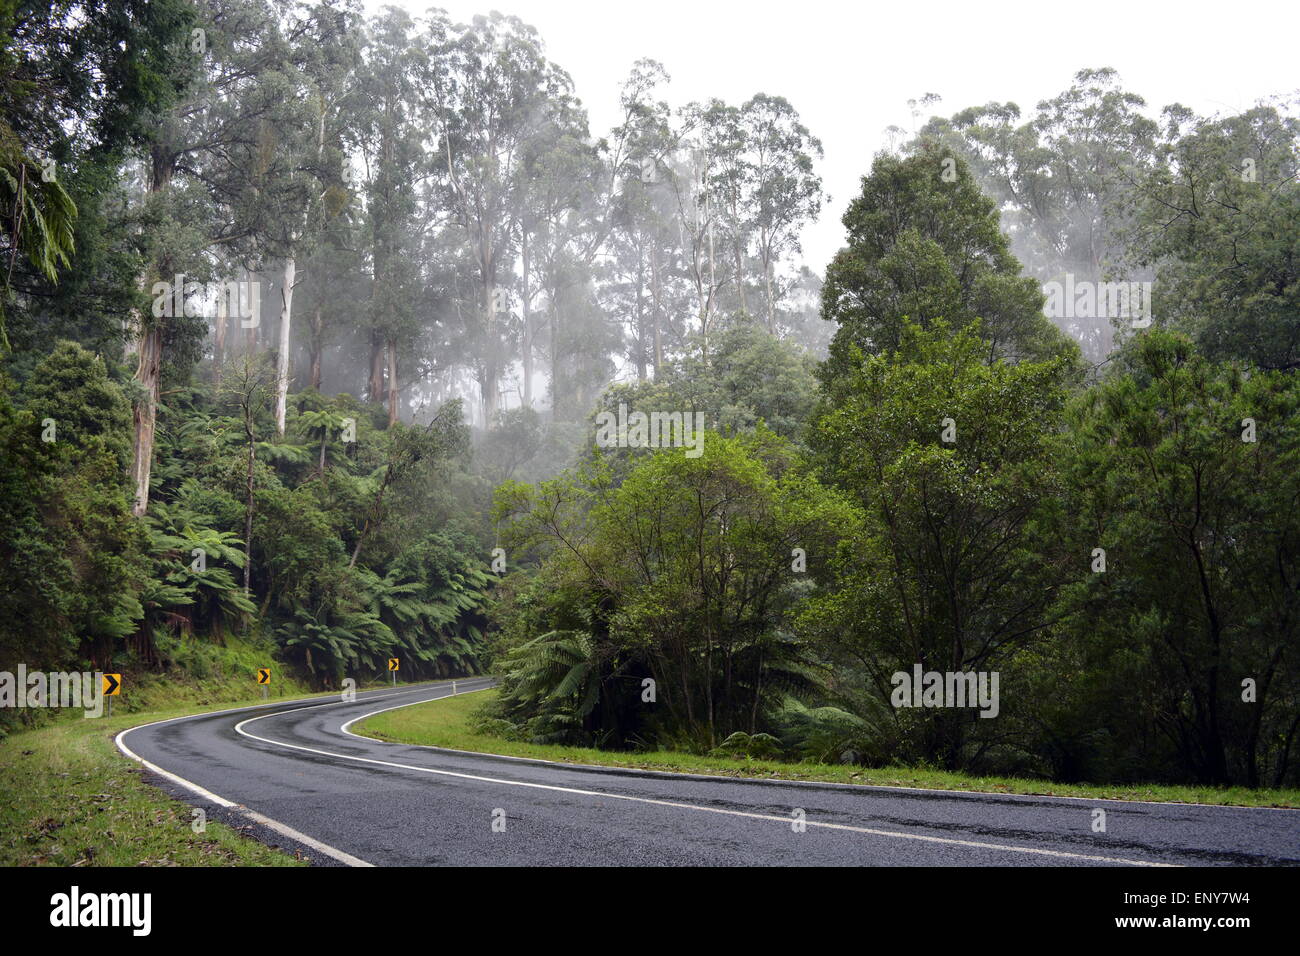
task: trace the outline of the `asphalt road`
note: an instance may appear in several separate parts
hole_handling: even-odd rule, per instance
[[[327,865],[616,865],[620,866],[925,865],[1300,865],[1300,811],[1122,802],[730,779],[552,764],[375,741],[351,735],[345,725],[367,714],[450,694],[449,683],[363,693],[352,704],[333,700],[278,704],[144,725],[119,735],[119,746],[151,765],[149,779],[216,817]],[[461,693],[491,685],[488,679],[458,681]],[[1105,833],[1092,830],[1096,808],[1105,810]]]

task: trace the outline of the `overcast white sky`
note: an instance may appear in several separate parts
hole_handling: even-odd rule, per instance
[[[418,15],[437,5],[461,21],[496,8],[538,27],[551,59],[570,73],[590,116],[593,135],[603,135],[617,120],[617,92],[633,61],[644,56],[662,61],[673,80],[666,97],[673,106],[714,95],[737,105],[759,90],[788,98],[827,153],[819,171],[833,200],[803,236],[806,263],[820,272],[842,242],[841,216],[891,124],[912,128],[906,101],[932,91],[944,98],[932,111],[943,114],[992,100],[1017,102],[1026,116],[1040,100],[1062,91],[1080,68],[1114,66],[1128,89],[1143,95],[1153,113],[1174,100],[1203,113],[1240,111],[1266,96],[1300,90],[1297,48],[1300,5],[1293,2],[1188,3],[1096,2],[1069,7],[1048,2],[964,3],[924,0],[884,5],[825,0],[496,0],[437,2],[364,0],[368,12],[396,4]]]

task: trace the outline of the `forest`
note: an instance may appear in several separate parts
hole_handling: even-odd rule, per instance
[[[950,109],[931,93],[908,102],[918,123],[864,157],[832,261],[805,261],[802,231],[827,213],[822,142],[780,90],[683,102],[660,61],[637,60],[620,88],[581,91],[618,106],[618,125],[595,130],[573,81],[534,28],[513,15],[369,10],[350,0],[0,0],[0,666],[185,675],[204,647],[251,644],[319,690],[379,675],[399,656],[404,680],[491,673],[501,690],[482,726],[511,740],[1010,774],[1065,781],[1300,787],[1300,99],[1272,96],[1246,111],[1203,116],[1177,103],[1150,104],[1107,67],[1060,76],[1061,92],[1028,108],[1006,101]],[[995,687],[994,708],[920,703],[921,673]],[[916,671],[917,702],[899,706],[898,675]]]

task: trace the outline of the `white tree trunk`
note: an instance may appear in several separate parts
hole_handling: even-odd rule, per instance
[[[144,330],[137,344],[138,362],[135,378],[145,395],[133,406],[134,432],[132,476],[134,487],[133,514],[138,517],[146,513],[148,505],[157,408],[160,395],[160,380],[162,360],[162,329],[156,324]]]
[[[523,405],[531,409],[533,405],[533,334],[529,287],[530,267],[530,252],[527,228],[522,229],[521,242],[522,264],[522,359],[523,381]]]
[[[214,329],[213,376],[214,389],[219,390],[221,386],[225,353],[225,337],[228,320],[227,309],[227,298],[225,294],[218,294],[217,299]]]
[[[767,328],[770,334],[775,335],[775,316],[772,280],[772,265],[770,256],[764,254],[764,274]]]
[[[291,358],[291,315],[294,286],[296,275],[296,259],[291,255],[284,261],[283,282],[281,289],[282,305],[280,321],[276,390],[276,421],[278,434],[284,436],[286,423],[287,394],[289,385]]]

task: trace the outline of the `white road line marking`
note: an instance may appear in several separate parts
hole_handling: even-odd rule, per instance
[[[240,812],[247,818],[271,829],[290,839],[295,840],[348,866],[365,868],[375,866],[369,862],[317,840],[295,829],[247,808],[241,808]]]
[[[832,788],[855,792],[868,792],[884,795],[898,791],[942,795],[960,795],[1022,798],[1014,802],[1040,800],[1069,800],[1094,805],[1099,802],[1139,806],[1174,807],[1202,807],[1216,810],[1269,811],[1300,814],[1300,808],[1280,807],[1257,807],[1226,804],[1210,804],[1182,801],[1148,801],[1114,797],[1083,797],[1045,793],[1017,793],[1009,791],[925,788],[878,784],[865,784],[823,780],[800,780],[773,778],[736,777],[710,773],[663,770],[647,767],[622,767],[618,765],[599,765],[460,749],[433,745],[403,744],[409,746],[465,756],[484,756],[499,760],[571,769],[600,771],[613,770],[628,770],[635,773],[682,779],[727,781],[821,789]],[[346,722],[340,729],[349,736],[380,743],[400,743],[353,732],[347,728],[369,716],[446,698],[432,698],[378,710]],[[474,688],[473,692],[492,688]]]
[[[243,729],[247,724],[292,711],[283,711],[276,714],[267,714],[243,720],[235,726],[236,732],[243,736],[276,746],[322,755],[399,769],[497,784],[545,790],[599,798],[613,799],[701,812],[706,812],[790,824],[791,818],[772,815],[702,806],[686,803],[483,776],[411,765],[326,751],[258,736]],[[1103,856],[907,833],[807,819],[805,825],[885,837],[1051,857],[1136,866],[1171,867],[1175,864]],[[385,708],[347,722],[349,725],[368,716],[396,708]]]
[[[391,741],[382,741],[378,738],[374,738],[351,732],[348,728],[358,722],[378,714],[434,701],[448,699],[449,695],[444,697],[415,701],[376,710],[345,722],[340,728],[342,733],[364,740],[375,742],[393,742]],[[479,692],[483,690],[491,689],[491,685],[483,687],[475,687],[470,690],[461,690],[456,696],[467,693]],[[478,752],[466,751],[456,751],[461,753],[476,754]],[[488,754],[477,754],[486,756],[499,756]],[[549,764],[553,761],[544,761]]]
[[[243,711],[265,709],[267,704],[228,709],[149,722],[126,729],[115,736],[114,741],[120,752],[156,774],[218,806],[229,809],[346,865],[356,867],[373,867],[368,862],[317,840],[281,823],[218,795],[139,756],[126,745],[124,738],[133,731],[148,727]],[[420,688],[395,693],[390,692],[365,698],[365,700],[376,700],[429,689]],[[276,712],[281,713],[349,702],[328,700],[311,706]],[[301,698],[298,702],[313,700],[317,698]]]

